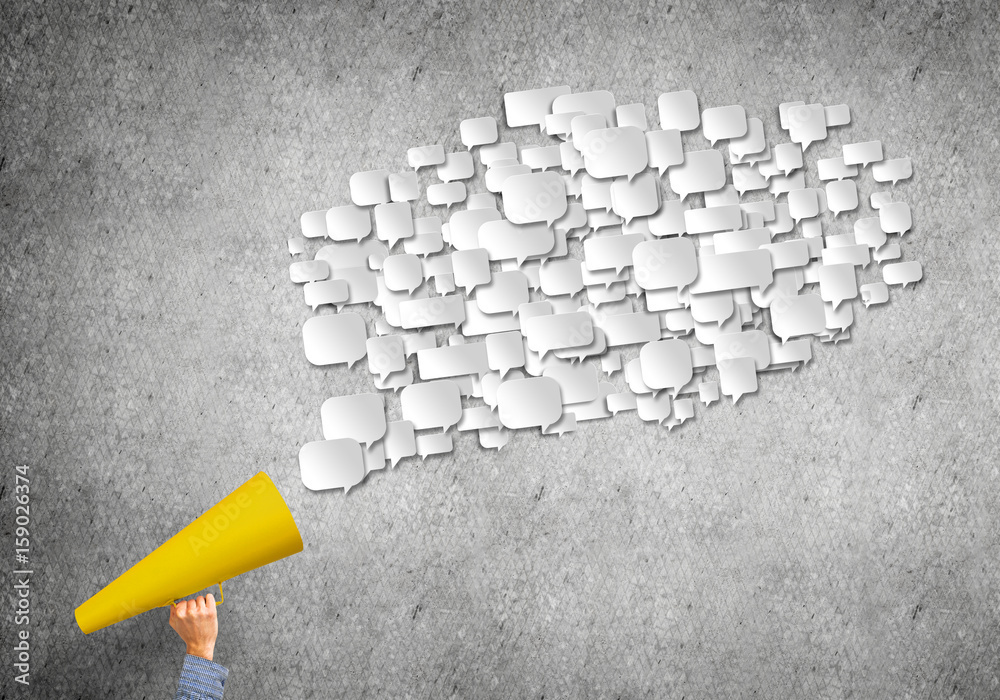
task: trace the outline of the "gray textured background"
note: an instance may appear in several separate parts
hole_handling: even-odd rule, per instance
[[[1,697],[172,697],[184,648],[158,610],[85,638],[74,625],[73,608],[256,471],[268,470],[289,502],[307,543],[304,553],[229,583],[216,658],[232,670],[227,697],[998,697],[998,579],[998,245],[998,6],[994,3],[751,4],[643,5],[624,10],[595,3],[485,4],[271,4],[249,9],[221,1],[195,7],[127,0],[100,4],[4,2],[0,7],[0,188],[3,551],[9,551],[14,463],[33,468],[33,692],[22,693],[5,661]],[[298,446],[320,436],[319,405],[328,396],[369,390],[367,370],[313,369],[302,356],[301,323],[311,314],[287,276],[286,238],[297,233],[299,213],[347,202],[350,173],[378,167],[402,169],[409,146],[441,142],[456,149],[461,118],[500,114],[503,92],[560,83],[614,92],[620,104],[644,101],[652,121],[659,92],[691,87],[706,106],[740,103],[777,138],[777,104],[790,99],[851,104],[854,122],[809,153],[830,155],[840,143],[881,137],[889,155],[913,157],[915,177],[897,188],[914,210],[915,230],[904,241],[904,258],[923,261],[926,280],[867,313],[857,301],[853,339],[836,347],[814,343],[814,362],[801,372],[765,375],[758,394],[699,412],[698,419],[671,433],[626,414],[558,438],[520,430],[500,454],[482,451],[471,434],[456,438],[455,454],[375,474],[350,494],[307,492],[298,478]],[[543,144],[536,130],[524,129],[516,138]],[[11,615],[4,613],[8,662]]]

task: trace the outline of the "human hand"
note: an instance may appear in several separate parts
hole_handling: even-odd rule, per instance
[[[215,599],[210,592],[207,596],[199,596],[195,599],[179,601],[171,608],[169,624],[180,636],[187,646],[187,654],[213,660],[214,648],[218,632],[218,624]]]

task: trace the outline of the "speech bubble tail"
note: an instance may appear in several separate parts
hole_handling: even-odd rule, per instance
[[[346,496],[349,492],[353,485],[345,485],[344,488],[344,495]]]
[[[394,456],[390,458],[390,466],[393,470],[395,468],[401,459],[401,457],[395,456]]]
[[[801,144],[801,146],[803,153],[804,153],[813,142],[814,141],[806,141]]]
[[[735,405],[742,396],[744,394],[734,394],[733,397],[733,405]]]

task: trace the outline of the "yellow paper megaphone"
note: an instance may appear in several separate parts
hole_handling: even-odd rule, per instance
[[[303,543],[290,511],[271,480],[265,472],[261,471],[76,609],[75,617],[82,631],[87,634],[157,607],[169,606],[176,600],[254,569],[302,551]]]

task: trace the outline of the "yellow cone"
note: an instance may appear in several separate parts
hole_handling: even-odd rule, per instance
[[[302,551],[303,543],[290,511],[271,480],[264,472],[260,472],[76,609],[75,615],[82,632],[88,634],[156,607],[168,606],[174,601],[264,565]]]

